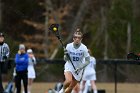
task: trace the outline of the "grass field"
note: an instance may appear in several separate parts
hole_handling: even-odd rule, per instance
[[[118,83],[117,86],[117,93],[140,93],[140,84],[138,83]],[[36,81],[33,85],[32,89],[32,93],[47,93],[47,90],[51,88],[55,88],[54,87],[56,83],[36,83]],[[114,90],[114,83],[98,83],[96,84],[98,88],[99,89],[103,89],[107,92],[105,93],[115,93]]]

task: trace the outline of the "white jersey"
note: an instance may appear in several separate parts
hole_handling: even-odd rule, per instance
[[[5,62],[7,60],[2,57],[6,56],[8,59],[10,51],[9,48],[9,47],[6,43],[2,43],[4,44],[0,45],[0,62]]]
[[[83,80],[96,80],[96,70],[95,72],[96,59],[94,57],[90,57],[90,64],[88,64],[85,68],[83,76]]]
[[[77,68],[82,64],[85,62],[85,57],[88,57],[89,55],[87,47],[83,44],[81,42],[81,46],[80,44],[79,48],[75,49],[73,43],[74,42],[67,44],[66,49],[67,50],[72,62],[75,67],[76,68]],[[72,65],[68,60],[65,64],[65,72],[68,71],[70,71],[72,73],[76,80],[80,81],[82,75],[82,71],[79,71],[81,72],[77,75],[73,72],[75,71]]]

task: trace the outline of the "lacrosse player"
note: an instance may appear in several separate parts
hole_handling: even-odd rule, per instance
[[[28,49],[27,52],[29,56],[29,60],[28,69],[28,93],[31,93],[31,89],[33,81],[36,77],[35,72],[34,65],[36,64],[36,60],[34,55],[32,49]]]
[[[81,42],[83,37],[83,35],[80,31],[80,29],[78,29],[74,32],[73,37],[73,42],[68,44],[67,45],[65,50],[64,48],[64,59],[66,62],[64,68],[65,68],[64,71],[65,79],[63,88],[58,92],[60,93],[71,93],[71,92],[78,82],[81,80],[82,76],[83,70],[90,62],[90,55],[89,55],[87,47]],[[67,55],[68,53],[69,57]]]
[[[85,68],[82,80],[81,85],[82,88],[81,89],[82,93],[87,93],[88,92],[88,88],[90,88],[87,86],[91,85],[92,92],[90,93],[97,93],[97,88],[95,84],[96,78],[96,73],[95,69],[96,63],[96,59],[95,58],[91,56],[90,58],[90,64],[88,64]],[[91,51],[89,50],[88,50],[90,54],[91,55]]]

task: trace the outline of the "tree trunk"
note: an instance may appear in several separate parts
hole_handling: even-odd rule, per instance
[[[127,42],[126,53],[128,54],[130,52],[131,44],[131,26],[130,22],[128,22],[127,29]],[[131,72],[130,66],[131,67],[128,63],[126,66],[127,77],[128,77],[132,76],[128,73]],[[129,77],[128,79],[130,79]]]
[[[101,9],[101,32],[104,32],[105,34],[105,46],[103,54],[104,55],[104,59],[108,59],[107,51],[108,45],[108,35],[106,27],[107,26],[106,13],[105,15],[106,11],[106,8],[102,6]],[[104,65],[104,71],[103,76],[103,80],[107,81],[108,78],[107,77],[108,72],[107,69],[107,65]]]
[[[45,0],[45,2],[47,14],[45,18],[45,41],[44,39],[45,46],[49,46],[48,45],[49,43],[48,35],[49,31],[48,26],[49,22],[48,24],[49,21],[48,16],[49,13],[48,12],[53,10],[51,2],[51,0]],[[48,54],[49,54],[48,52],[48,48],[46,47],[44,50],[46,58],[50,57],[49,56]]]
[[[108,32],[109,31],[105,30],[105,43],[104,54],[104,58],[105,60],[108,59]]]
[[[73,35],[72,35],[75,30],[76,27],[81,25],[84,15],[85,17],[86,11],[84,10],[88,10],[89,7],[88,2],[89,4],[91,0],[83,0],[81,4],[77,14],[72,25],[72,28],[70,29],[70,33],[69,37],[63,42],[69,42],[72,38]],[[58,51],[59,47],[62,47],[60,45],[55,49],[54,50],[54,51],[51,57],[52,60],[56,55]]]
[[[77,26],[80,27],[83,19],[85,15],[87,10],[88,10],[89,6],[88,4],[90,4],[91,0],[83,0],[81,4],[77,14],[75,18],[71,28],[70,31],[71,32],[69,36],[65,42],[69,42],[71,40],[73,35],[72,35],[75,30],[75,29]]]
[[[138,18],[140,15],[140,10],[139,12],[140,8],[140,1],[138,0],[133,0],[133,16],[134,18]]]
[[[108,59],[108,53],[107,55],[108,49],[108,37],[107,26],[107,22],[105,13],[106,11],[104,7],[102,7],[101,10],[101,18],[102,16],[101,20],[102,19],[101,23],[102,21],[101,26],[101,30],[104,30],[101,32],[104,32],[105,36],[105,41],[104,44],[105,42],[104,46],[105,44],[103,55],[104,55],[104,59]]]
[[[127,42],[126,53],[128,54],[130,52],[131,44],[131,26],[130,22],[128,22],[127,29]]]

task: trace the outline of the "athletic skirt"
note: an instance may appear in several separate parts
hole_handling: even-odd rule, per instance
[[[73,67],[70,62],[67,62],[65,63],[64,72],[68,72],[68,71],[72,73],[73,77],[78,81],[81,81],[83,74],[83,70],[81,70],[78,74],[78,75],[73,71],[75,71]]]
[[[96,73],[95,72],[91,70],[92,71],[86,71],[88,70],[84,71],[83,78],[81,79],[86,81],[87,80],[96,80]]]
[[[36,78],[35,70],[33,66],[28,66],[28,78],[32,78],[32,79]]]

